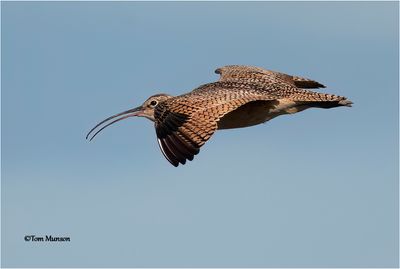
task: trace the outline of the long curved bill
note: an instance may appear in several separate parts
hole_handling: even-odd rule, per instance
[[[93,128],[90,130],[86,137],[86,139],[88,139],[91,133],[97,129],[99,127],[105,123],[107,124],[102,127],[96,131],[89,141],[90,141],[100,132],[107,127],[121,120],[125,119],[129,117],[139,116],[141,113],[142,107],[140,106],[141,107],[134,108],[117,114],[107,118],[99,123]],[[118,118],[114,120],[108,123],[107,123],[107,122],[113,119],[116,118]]]

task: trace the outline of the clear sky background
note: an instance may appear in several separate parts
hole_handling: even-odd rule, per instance
[[[2,266],[16,267],[136,267],[398,267],[398,6],[397,2],[254,2],[250,3],[172,2],[165,3],[117,2],[2,2]],[[86,133],[99,121],[113,114],[139,105],[150,95],[161,92],[177,95],[187,92],[202,84],[217,80],[216,68],[228,64],[253,65],[312,78],[328,86],[320,91],[346,96],[354,102],[354,108],[312,109],[295,115],[279,117],[265,124],[249,128],[217,132],[193,161],[177,168],[170,165],[159,151],[152,123],[145,119],[130,119],[108,128],[90,144],[85,139]],[[71,243],[25,242],[24,235],[70,236]]]

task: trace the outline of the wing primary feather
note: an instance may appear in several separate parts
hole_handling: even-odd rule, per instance
[[[171,123],[171,119],[170,119],[163,121],[163,124],[167,130],[167,134],[169,134],[173,132],[177,131],[179,126],[174,125],[172,121]]]
[[[176,132],[178,133],[174,133],[174,135],[179,142],[191,153],[189,154],[195,155],[199,153],[199,148],[192,145],[192,143],[186,138],[184,138],[183,134],[180,132]]]
[[[162,125],[157,124],[155,127],[157,136],[159,138],[165,138],[167,135],[168,131],[166,127]]]
[[[173,141],[169,135],[164,139],[163,140],[171,153],[173,154],[176,160],[183,164],[187,163],[186,162],[186,159],[184,155],[176,145]]]
[[[180,139],[178,134],[174,133],[172,133],[169,138],[170,138],[171,142],[176,146],[177,150],[179,150],[186,159],[193,160],[193,156],[194,154],[187,144],[186,144]]]
[[[161,151],[166,159],[174,166],[177,167],[179,164],[179,162],[175,159],[173,153],[172,155],[168,148],[165,144],[165,143],[162,139],[158,138],[157,140]]]
[[[293,79],[295,86],[296,86],[300,88],[306,89],[319,88],[326,88],[326,86],[316,81],[310,79],[294,76]]]

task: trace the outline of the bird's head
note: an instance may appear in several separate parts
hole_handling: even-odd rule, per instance
[[[155,120],[154,116],[154,112],[155,108],[159,103],[168,99],[172,97],[172,96],[165,94],[157,94],[148,98],[141,106],[122,112],[107,118],[99,123],[93,128],[89,132],[86,137],[87,140],[91,133],[104,124],[106,124],[99,129],[94,134],[90,139],[91,140],[100,132],[107,127],[119,121],[127,118],[136,116],[143,117],[147,118],[153,121]]]

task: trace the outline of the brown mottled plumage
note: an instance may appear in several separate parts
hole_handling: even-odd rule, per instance
[[[89,132],[86,138],[98,127],[112,119],[120,117],[100,128],[90,139],[91,141],[101,130],[118,121],[133,116],[143,116],[155,122],[155,127],[159,145],[162,152],[168,161],[173,165],[185,164],[186,160],[193,160],[194,155],[198,154],[200,148],[213,134],[217,129],[225,129],[246,127],[262,123],[282,114],[292,114],[311,107],[330,108],[341,106],[351,106],[352,102],[341,96],[310,91],[304,89],[317,88],[325,88],[325,86],[315,81],[303,77],[293,76],[256,67],[232,65],[219,68],[214,72],[220,75],[219,81],[203,85],[188,93],[176,97],[164,94],[153,95],[144,102],[142,106],[123,112],[108,118],[97,125]]]

